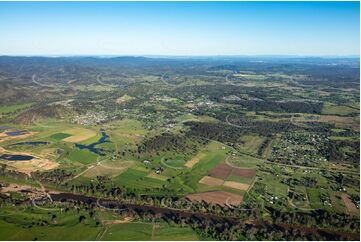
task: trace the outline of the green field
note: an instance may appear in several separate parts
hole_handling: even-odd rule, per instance
[[[98,156],[98,155],[91,152],[87,150],[82,150],[75,148],[70,151],[68,157],[66,158],[72,161],[79,162],[83,164],[88,164],[93,163],[97,160]]]
[[[241,146],[240,144],[240,151],[242,151],[242,152],[254,155],[257,155],[258,150],[260,145],[261,145],[265,138],[264,137],[256,136],[252,136],[248,135],[242,137],[241,141],[244,142]]]
[[[25,103],[21,104],[18,104],[6,106],[0,106],[0,113],[5,114],[12,113],[10,112],[15,112],[20,110],[25,109],[31,106],[33,104],[31,103]]]
[[[331,114],[335,115],[346,116],[353,113],[359,113],[359,109],[348,107],[350,106],[337,105],[330,103],[326,103],[323,108],[322,110],[322,114],[326,114],[330,115]]]
[[[114,178],[114,183],[119,185],[120,186],[124,186],[130,188],[138,189],[153,188],[161,188],[163,184],[167,183],[159,179],[155,179],[147,177],[148,173],[150,172],[142,171],[130,168],[126,171],[120,175]]]
[[[110,225],[105,234],[101,236],[102,240],[161,240],[197,240],[198,238],[197,234],[189,228],[184,228],[175,226],[171,226],[165,223],[158,224],[153,228],[154,225],[152,223],[136,222],[130,222],[130,223]]]
[[[262,163],[262,160],[248,155],[243,154],[239,154],[236,156],[230,156],[228,160],[229,163],[239,167],[248,168],[256,168],[257,166],[258,165]]]
[[[44,210],[36,209],[31,207],[19,210],[15,210],[12,208],[7,207],[7,208],[2,207],[0,214],[0,239],[3,240],[94,240],[101,229],[101,227],[96,225],[94,220],[90,219],[85,219],[85,221],[79,224],[79,214],[75,212],[62,213],[58,212],[49,212]],[[57,216],[52,222],[52,215]]]
[[[58,141],[66,138],[72,136],[71,134],[63,133],[57,133],[52,135],[48,138],[50,138]]]

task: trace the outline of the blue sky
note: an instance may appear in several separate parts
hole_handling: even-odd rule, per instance
[[[313,55],[359,55],[360,46],[359,2],[167,2],[0,2],[0,55]]]

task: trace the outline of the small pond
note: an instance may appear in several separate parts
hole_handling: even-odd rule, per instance
[[[28,141],[26,142],[20,142],[9,145],[9,146],[13,146],[26,145],[34,145],[32,146],[41,145],[45,145],[49,144],[49,142],[41,141]]]
[[[28,131],[24,130],[15,130],[17,131],[4,132],[9,136],[18,136],[23,135],[28,133]]]
[[[6,154],[2,154],[1,156],[0,154],[0,159],[11,161],[25,161],[33,159],[35,157],[28,155],[18,155]]]

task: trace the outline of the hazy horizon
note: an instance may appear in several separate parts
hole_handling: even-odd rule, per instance
[[[359,2],[0,2],[0,55],[31,56],[172,56],[314,56],[359,56],[360,33],[359,14]]]

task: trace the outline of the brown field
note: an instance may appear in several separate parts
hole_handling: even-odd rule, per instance
[[[63,132],[65,133],[73,135],[62,140],[68,142],[74,143],[83,141],[95,136],[96,136],[97,133],[94,131],[89,129],[79,128],[73,128],[75,129],[70,129]]]
[[[352,201],[349,195],[344,193],[345,194],[341,194],[343,195],[341,196],[349,213],[355,215],[359,214],[359,210]]]
[[[188,160],[185,164],[186,167],[191,168],[202,159],[205,155],[204,153],[199,153],[190,160]]]
[[[232,175],[236,176],[245,177],[251,178],[255,176],[256,172],[256,170],[254,169],[249,169],[237,168],[233,168],[231,174]]]
[[[248,190],[248,189],[250,185],[248,184],[242,183],[231,181],[225,181],[223,185],[224,186],[231,188],[237,189],[240,190],[244,190],[244,191]]]
[[[228,177],[232,170],[232,167],[231,167],[224,163],[223,163],[215,166],[209,173],[209,175],[215,177],[224,179]]]
[[[243,198],[242,196],[233,194],[228,192],[218,191],[214,191],[210,192],[206,192],[188,195],[185,197],[192,201],[199,202],[205,201],[206,202],[213,205],[217,204],[223,206],[228,206],[230,205],[237,206],[242,203]]]
[[[224,182],[224,180],[208,176],[204,176],[199,182],[199,183],[211,186],[219,186],[223,184]]]
[[[255,176],[256,172],[256,169],[234,168],[224,163],[221,164],[219,164],[212,169],[209,173],[210,176],[224,179],[228,177],[230,175],[244,177],[251,178]]]

